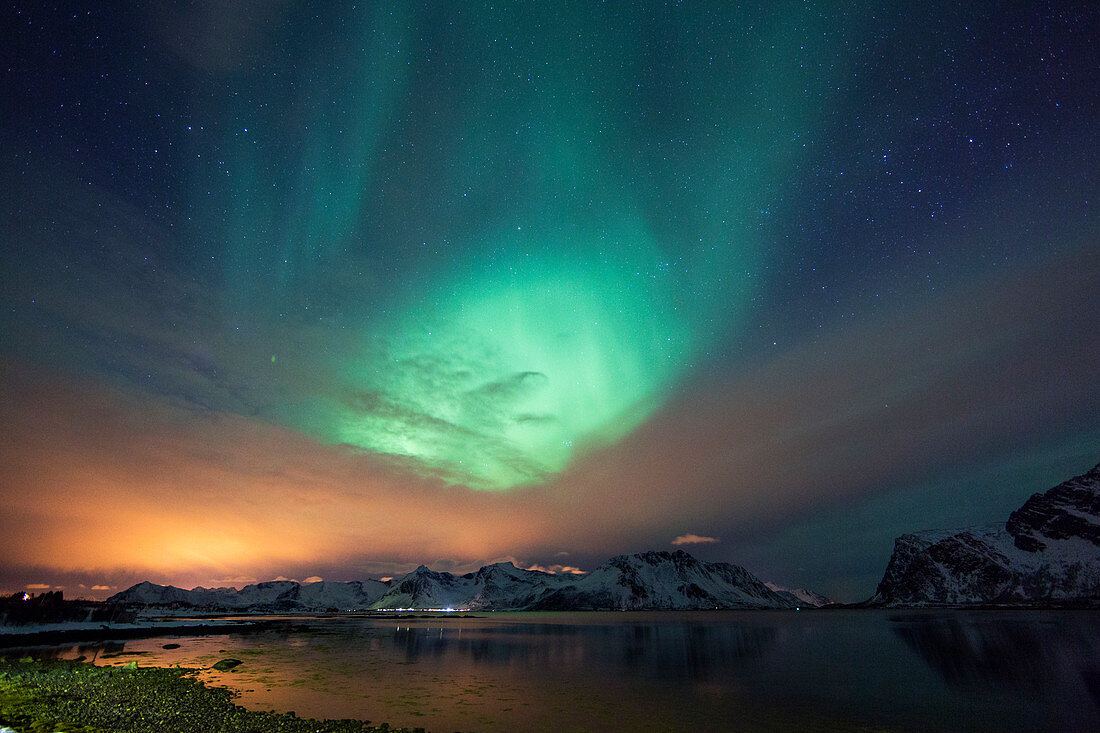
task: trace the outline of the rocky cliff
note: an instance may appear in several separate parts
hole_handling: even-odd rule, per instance
[[[1088,472],[1031,497],[1003,523],[952,531],[934,531],[903,535],[896,540],[893,554],[874,596],[868,602],[873,605],[902,606],[1002,604],[1029,605],[1100,604],[1100,464]]]

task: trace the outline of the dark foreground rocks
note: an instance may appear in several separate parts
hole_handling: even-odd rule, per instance
[[[229,690],[204,685],[193,676],[198,670],[183,669],[98,667],[89,663],[24,660],[0,659],[0,726],[7,726],[21,733],[33,731],[81,731],[86,733],[227,733],[242,731],[261,733],[360,733],[404,730],[372,725],[365,721],[300,719],[292,713],[273,713],[250,711],[234,704]]]
[[[234,668],[242,664],[241,660],[229,658],[224,658],[212,665],[213,670],[226,671]]]

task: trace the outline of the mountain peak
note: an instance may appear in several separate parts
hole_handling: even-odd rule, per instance
[[[1050,541],[1080,538],[1100,548],[1100,468],[1099,464],[1088,472],[1068,480],[1042,493],[1033,494],[1019,509],[1011,513],[1006,524],[1006,530],[1012,537],[1016,547],[1027,552],[1038,552],[1046,549]]]
[[[627,554],[618,555],[612,558],[608,563],[635,563],[653,565],[671,562],[685,563],[698,562],[697,558],[682,550],[678,549],[674,551],[656,550]]]

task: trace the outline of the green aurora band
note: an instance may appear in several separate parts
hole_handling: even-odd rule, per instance
[[[752,295],[754,278],[766,265],[768,211],[824,119],[845,59],[835,51],[858,37],[858,13],[827,20],[801,2],[730,11],[725,3],[639,11],[565,3],[511,10],[462,5],[418,12],[396,2],[318,17],[286,13],[267,27],[259,62],[227,73],[223,95],[195,101],[196,116],[208,121],[197,132],[192,212],[221,267],[229,314],[266,313],[267,327],[286,341],[305,323],[334,337],[321,353],[280,354],[316,376],[301,399],[282,399],[267,417],[331,442],[405,458],[423,473],[478,488],[501,489],[545,480],[581,452],[614,441],[639,425],[700,362],[734,336]]]

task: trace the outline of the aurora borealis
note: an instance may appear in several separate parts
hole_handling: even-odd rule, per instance
[[[768,578],[853,600],[870,594],[897,533],[997,520],[1031,494],[1095,464],[1100,444],[1097,182],[1098,12],[1076,2],[1010,10],[892,3],[552,3],[234,2],[48,8],[19,2],[5,11],[0,362],[4,373],[0,547],[3,587],[120,585],[130,578],[203,585],[279,575],[353,579],[417,566],[472,568],[493,560],[586,567],[612,553],[665,548],[679,535],[718,539],[688,548],[706,558],[736,561]]]
[[[806,79],[795,64],[821,53],[822,34],[803,17],[779,18],[766,34],[746,33],[746,16],[718,14],[713,38],[695,36],[700,18],[640,19],[586,4],[510,12],[430,9],[412,18],[404,2],[334,11],[332,17],[271,30],[275,51],[238,75],[214,108],[194,115],[215,122],[209,138],[222,156],[195,163],[202,185],[195,199],[220,213],[197,227],[208,240],[226,243],[224,279],[243,310],[300,310],[327,297],[332,269],[345,270],[356,302],[340,302],[341,327],[351,329],[358,350],[337,354],[326,381],[346,390],[342,403],[319,405],[316,399],[279,418],[327,440],[419,459],[424,468],[453,480],[500,489],[535,480],[564,468],[576,447],[613,441],[639,423],[705,348],[735,323],[754,290],[746,274],[758,266],[759,235],[751,226],[800,153],[798,126],[820,127],[811,106],[826,94],[834,71],[823,67]],[[769,89],[747,91],[730,70],[769,75]],[[797,60],[772,44],[777,35],[801,46]],[[343,29],[333,45],[315,46],[337,20]]]

